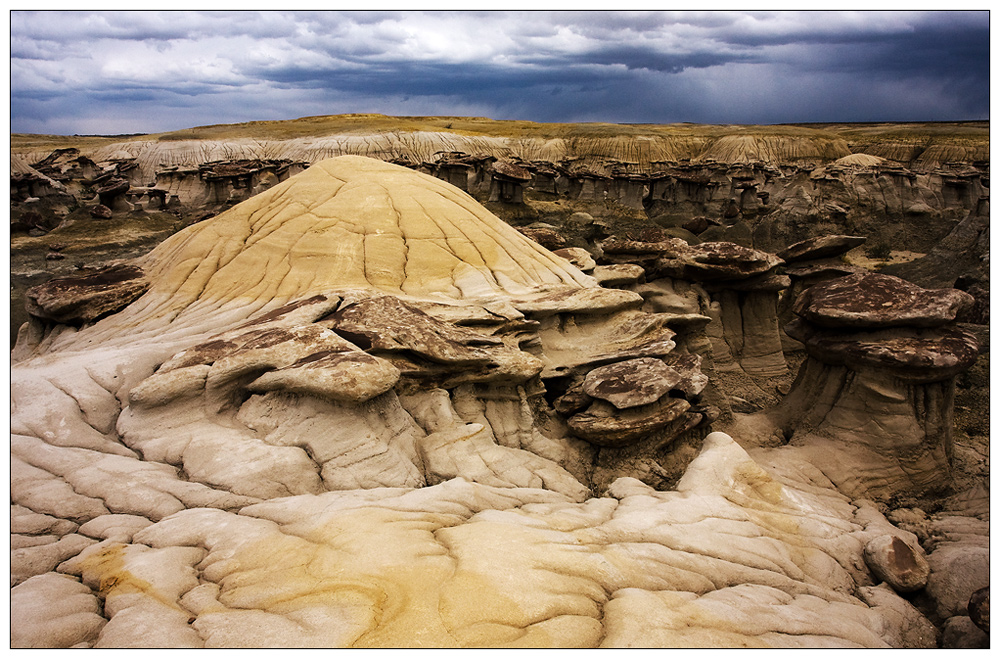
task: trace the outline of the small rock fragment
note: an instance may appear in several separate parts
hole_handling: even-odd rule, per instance
[[[875,538],[867,543],[864,549],[864,556],[866,563],[876,577],[887,583],[897,592],[906,593],[917,591],[925,586],[930,573],[929,565],[921,553],[896,536],[886,534]]]

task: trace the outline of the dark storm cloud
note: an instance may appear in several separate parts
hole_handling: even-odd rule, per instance
[[[388,114],[468,114],[549,121],[778,123],[796,121],[932,120],[988,118],[989,103],[989,28],[987,12],[122,12],[13,12],[11,16],[11,125],[15,132],[127,132],[178,129],[192,125],[351,112],[382,112]]]

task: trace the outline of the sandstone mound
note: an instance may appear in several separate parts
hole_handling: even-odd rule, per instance
[[[868,167],[875,167],[887,164],[885,159],[872,155],[861,153],[855,153],[838,159],[833,162],[834,165],[845,166]]]

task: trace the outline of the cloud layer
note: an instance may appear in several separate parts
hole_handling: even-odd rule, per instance
[[[15,132],[103,134],[164,131],[209,124],[358,112],[376,112],[393,115],[469,115],[541,121],[756,123],[827,121],[899,121],[985,119],[989,114],[989,14],[985,12],[28,12],[11,13],[11,130]]]

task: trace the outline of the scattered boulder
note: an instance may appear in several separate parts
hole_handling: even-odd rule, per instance
[[[986,649],[990,647],[988,634],[981,629],[967,616],[953,616],[944,622],[942,633],[941,647],[947,649]]]
[[[896,591],[902,593],[911,593],[924,588],[930,573],[930,569],[921,549],[912,547],[897,536],[886,534],[870,540],[865,546],[863,555],[867,564],[877,578],[887,583]]]
[[[113,215],[111,208],[103,204],[98,204],[91,208],[90,213],[91,217],[98,219],[110,219]]]

